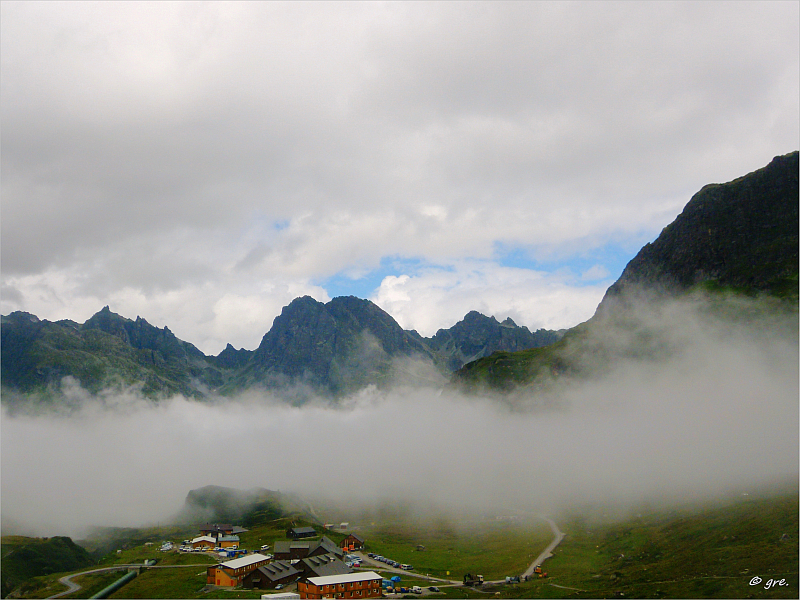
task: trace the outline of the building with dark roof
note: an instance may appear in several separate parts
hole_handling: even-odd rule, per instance
[[[239,537],[235,535],[228,535],[226,536],[220,536],[217,541],[221,548],[225,548],[238,549],[240,541]]]
[[[293,539],[297,539],[315,537],[318,535],[316,531],[313,527],[292,527],[287,532],[287,536]]]
[[[273,589],[279,584],[287,585],[295,581],[302,576],[302,571],[288,561],[273,561],[271,563],[261,566],[244,576],[241,581],[243,587],[250,589]]]
[[[200,530],[201,535],[207,535],[215,538],[219,538],[223,536],[229,536],[249,531],[247,529],[229,524],[214,524],[206,523]]]
[[[341,541],[340,545],[343,550],[348,551],[361,550],[364,546],[365,542],[364,538],[359,535],[354,533],[351,533]]]
[[[296,563],[296,566],[302,570],[304,579],[311,577],[316,577],[348,574],[354,571],[334,554],[325,554],[321,555],[305,558]]]
[[[275,560],[295,560],[307,557],[310,549],[310,542],[275,541],[273,548],[273,555]]]
[[[332,553],[340,558],[343,558],[343,550],[337,546],[334,542],[324,535],[320,540],[316,541],[299,542],[291,541],[275,541],[273,549],[273,555],[276,560],[292,560]]]
[[[343,550],[332,541],[327,536],[323,536],[318,542],[312,542],[311,547],[310,545],[308,556],[318,556],[324,554],[333,554],[341,559],[344,554]]]

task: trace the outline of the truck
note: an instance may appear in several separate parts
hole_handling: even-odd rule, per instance
[[[468,573],[469,574],[464,575],[463,581],[463,585],[471,587],[474,586],[479,586],[483,585],[484,581],[483,575],[476,575],[474,576]]]

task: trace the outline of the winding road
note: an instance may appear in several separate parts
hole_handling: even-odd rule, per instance
[[[72,578],[79,576],[95,573],[112,571],[117,570],[127,570],[133,568],[143,568],[144,564],[139,563],[135,564],[124,564],[90,570],[72,574],[59,578],[59,582],[68,587],[68,589],[57,594],[48,597],[50,599],[64,597],[80,590],[82,586],[72,581]],[[169,568],[192,568],[214,566],[210,564],[206,565],[199,563],[194,564],[182,565],[155,565],[147,566],[146,569]]]
[[[553,550],[558,546],[565,536],[565,534],[561,531],[553,520],[547,517],[540,515],[540,518],[548,522],[554,535],[554,538],[550,544],[537,557],[522,575],[522,579],[532,576],[536,567],[541,565],[545,560],[553,555]]]

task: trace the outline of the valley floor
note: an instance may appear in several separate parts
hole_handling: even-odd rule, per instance
[[[565,598],[639,597],[644,598],[798,598],[798,495],[795,491],[767,497],[742,497],[710,507],[688,507],[666,510],[642,510],[622,518],[597,509],[558,518],[558,526],[566,535],[542,567],[549,576],[513,584],[498,583],[508,575],[522,574],[553,539],[553,530],[539,518],[520,521],[477,521],[471,524],[414,525],[400,519],[363,525],[359,530],[367,540],[369,551],[414,565],[414,571],[401,572],[402,586],[420,585],[428,598]],[[179,566],[184,568],[149,568],[111,598],[260,598],[262,591],[210,589],[205,587],[206,565],[215,562],[211,555],[161,553],[151,547],[137,546],[103,561],[108,566],[139,562],[151,557],[159,558],[159,567]],[[66,590],[57,581],[63,573],[33,579],[11,594],[16,597],[40,599]],[[256,527],[242,536],[243,547],[256,547],[285,537],[285,522]],[[98,591],[121,573],[84,573],[74,579],[83,589],[61,597],[82,599]],[[474,590],[458,584],[465,573],[482,574],[489,583]],[[399,572],[378,567],[377,563],[362,565],[390,577]],[[426,574],[439,578],[438,582],[419,577]]]

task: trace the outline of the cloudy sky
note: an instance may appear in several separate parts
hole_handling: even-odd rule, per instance
[[[2,153],[2,314],[21,309],[51,320],[69,318],[82,322],[105,305],[131,319],[138,315],[215,355],[227,344],[254,349],[286,303],[305,293],[321,301],[348,294],[374,300],[406,327],[429,336],[474,309],[533,328],[567,328],[590,317],[604,292],[642,245],[656,237],[703,184],[731,180],[799,147],[798,2],[715,3],[41,3],[4,1],[0,6]]]

